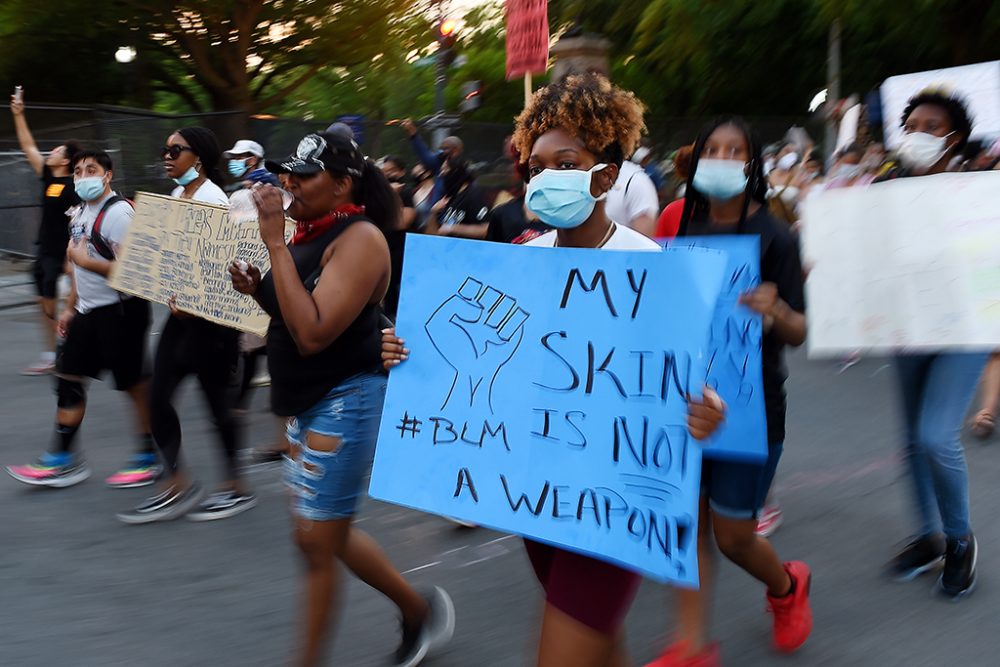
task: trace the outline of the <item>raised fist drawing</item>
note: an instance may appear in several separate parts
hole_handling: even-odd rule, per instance
[[[436,349],[455,371],[455,377],[443,404],[442,409],[452,401],[460,401],[464,407],[485,406],[492,412],[492,387],[500,370],[512,357],[520,345],[529,314],[517,305],[515,299],[470,277],[435,311],[425,324],[425,329]]]

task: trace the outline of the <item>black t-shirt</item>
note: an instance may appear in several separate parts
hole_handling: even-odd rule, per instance
[[[478,224],[485,223],[489,210],[484,197],[478,187],[473,184],[467,187],[453,197],[439,215],[438,220],[440,227],[454,224]]]
[[[761,264],[761,281],[775,283],[780,298],[798,313],[805,313],[804,282],[798,240],[790,231],[786,223],[780,222],[773,217],[766,206],[762,206],[757,212],[747,218],[741,230],[711,226],[707,221],[691,221],[685,235],[692,236],[704,236],[718,234],[755,234],[760,236]],[[763,380],[769,443],[784,442],[785,436],[786,396],[783,386],[788,376],[783,354],[785,345],[772,331],[763,335],[762,348]]]
[[[55,177],[49,167],[45,165],[41,176],[42,186],[42,218],[36,243],[39,245],[39,256],[63,258],[69,241],[69,219],[65,213],[68,209],[80,203],[79,197],[75,194],[73,176]]]
[[[263,309],[271,316],[267,336],[268,365],[271,377],[271,404],[273,413],[285,417],[299,415],[313,406],[337,386],[352,376],[365,372],[381,372],[381,330],[384,324],[380,308],[372,304],[366,305],[351,324],[325,348],[309,356],[303,356],[283,319],[273,277],[270,271],[261,278],[256,296]],[[288,248],[297,272],[306,290],[312,294],[323,270],[322,257],[327,248],[351,225],[368,219],[363,216],[354,216],[335,225],[318,237],[300,244],[289,244]]]
[[[524,209],[524,197],[518,197],[492,209],[487,216],[486,220],[489,224],[485,240],[502,243],[522,244],[552,229],[540,220],[529,220]]]

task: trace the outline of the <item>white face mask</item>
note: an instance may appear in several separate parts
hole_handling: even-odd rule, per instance
[[[792,152],[781,157],[777,162],[777,168],[787,171],[793,168],[799,162],[799,154]]]
[[[922,132],[913,132],[904,135],[898,148],[897,153],[904,166],[917,171],[927,170],[934,166],[944,155],[948,149],[946,140],[951,133],[942,137]]]

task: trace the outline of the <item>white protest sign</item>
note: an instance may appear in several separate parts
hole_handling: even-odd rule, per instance
[[[929,350],[958,348],[991,350],[1000,347],[1000,172],[978,172],[905,178],[864,187],[837,189],[816,194],[805,201],[803,215],[803,249],[806,266],[811,269],[806,283],[810,355],[832,354],[858,350],[889,351],[902,349]]]
[[[1000,61],[989,62],[895,76],[885,80],[880,90],[882,103],[885,146],[891,150],[897,148],[902,135],[901,117],[909,99],[916,95],[926,88],[940,88],[963,99],[967,104],[973,120],[972,139],[1000,136]]]
[[[252,297],[238,293],[232,287],[227,267],[235,259],[242,259],[266,272],[269,266],[268,252],[260,239],[257,225],[230,222],[227,210],[222,207],[147,193],[137,193],[135,214],[109,280],[112,287],[119,291],[163,304],[174,294],[180,309],[216,323],[259,335],[266,333],[269,318]]]

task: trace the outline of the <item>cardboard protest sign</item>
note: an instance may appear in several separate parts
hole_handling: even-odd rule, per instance
[[[546,71],[549,54],[549,31],[547,9],[547,0],[506,0],[506,76],[508,80],[527,74],[540,74]]]
[[[235,259],[242,259],[266,272],[269,265],[268,253],[260,239],[257,225],[230,223],[226,208],[147,193],[137,193],[135,214],[109,280],[111,286],[119,291],[163,304],[174,294],[180,309],[211,321],[243,331],[263,335],[268,327],[268,317],[252,297],[238,293],[232,287],[228,266]]]
[[[511,532],[612,561],[655,578],[697,584],[696,535],[701,452],[687,431],[687,394],[699,395],[706,369],[709,326],[728,260],[722,252],[688,247],[655,252],[537,248],[410,235],[407,243],[397,330],[410,351],[410,358],[391,373],[369,493],[377,498]]]
[[[1000,340],[1000,191],[1000,172],[954,173],[899,179],[862,188],[835,189],[807,198],[802,219],[804,260],[811,272],[806,283],[810,354],[816,356],[870,350],[880,352],[953,349],[995,350]]]
[[[726,419],[702,454],[707,458],[763,462],[768,457],[767,428],[763,384],[762,347],[763,332],[761,316],[738,302],[740,295],[760,285],[760,241],[758,236],[742,235],[718,235],[701,237],[683,237],[668,241],[668,247],[682,247],[688,245],[715,249],[728,253],[728,265],[710,330],[707,384],[718,392],[727,405]]]

